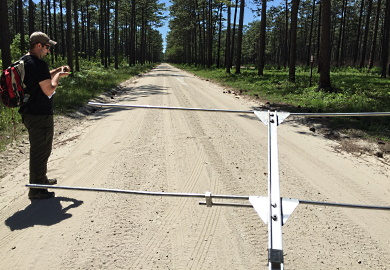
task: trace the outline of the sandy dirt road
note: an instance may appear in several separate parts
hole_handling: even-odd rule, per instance
[[[197,205],[201,199],[157,197],[64,190],[56,190],[56,198],[31,203],[27,198],[27,182],[28,162],[27,158],[0,180],[0,269],[267,269],[267,227],[252,208],[208,207]],[[168,192],[229,194],[267,196],[267,128],[253,115],[219,113],[139,109],[99,108],[96,112],[87,116],[56,136],[52,155],[49,164],[49,176],[59,179],[59,185]],[[310,200],[363,204],[390,205],[390,169],[387,163],[371,157],[358,157],[335,151],[336,143],[308,130],[300,120],[290,117],[278,129],[281,187],[281,196]],[[390,212],[312,206],[300,204],[283,229],[285,262],[285,269],[390,269]],[[167,65],[163,64],[138,78],[123,83],[113,99],[103,97],[96,100],[116,103],[242,110],[251,110],[258,104],[223,93],[223,88]],[[57,128],[65,128],[58,121]]]

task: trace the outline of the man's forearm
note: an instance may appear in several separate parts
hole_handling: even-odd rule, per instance
[[[61,72],[62,68],[63,67],[59,67],[50,71],[51,78],[53,81],[54,76],[60,72]]]
[[[53,92],[54,92],[58,85],[59,84],[60,76],[59,72],[58,72],[54,74],[52,78],[52,85],[54,89],[53,88]]]

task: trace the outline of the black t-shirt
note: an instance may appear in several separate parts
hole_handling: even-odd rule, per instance
[[[21,107],[20,112],[33,115],[53,115],[53,96],[50,98],[44,94],[39,84],[39,82],[43,81],[47,79],[51,79],[50,72],[47,63],[43,60],[33,55],[26,55],[22,57],[25,64],[25,71],[24,84],[26,85],[26,89],[25,93],[30,94],[30,97],[27,103],[23,104]]]

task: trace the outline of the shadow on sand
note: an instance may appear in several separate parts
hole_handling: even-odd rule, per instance
[[[51,199],[45,200],[32,200],[30,205],[29,205],[24,209],[17,212],[6,220],[5,223],[10,229],[11,231],[24,229],[30,227],[37,225],[50,226],[72,217],[72,214],[66,212],[70,209],[78,207],[84,202],[79,200],[63,197],[56,197]],[[63,208],[61,202],[67,206]]]

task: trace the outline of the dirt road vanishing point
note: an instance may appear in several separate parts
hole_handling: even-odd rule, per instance
[[[68,190],[56,190],[56,198],[32,203],[27,199],[28,165],[28,150],[21,161],[0,179],[0,269],[267,269],[267,252],[268,238],[267,227],[252,208],[210,207],[197,205],[202,199],[141,196]],[[209,112],[111,108],[100,108],[82,119],[57,118],[54,148],[49,164],[49,176],[57,178],[62,186],[122,189],[146,191],[219,194],[267,196],[267,127],[254,115]],[[281,196],[307,200],[389,206],[390,202],[390,169],[388,164],[373,157],[363,156],[359,157],[336,151],[337,142],[326,139],[320,134],[308,131],[299,118],[289,117],[278,129],[281,188]],[[300,204],[283,228],[285,269],[390,269],[390,212],[313,206]],[[223,93],[223,88],[163,63],[144,75],[121,84],[115,96],[95,100],[115,103],[237,110],[251,110],[259,104]]]

